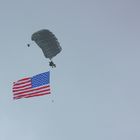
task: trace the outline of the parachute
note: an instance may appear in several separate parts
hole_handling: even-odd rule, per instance
[[[32,34],[31,40],[34,41],[35,41],[36,44],[41,48],[43,52],[45,57],[51,60],[50,64],[49,62],[50,66],[55,67],[57,66],[53,63],[52,58],[56,56],[57,54],[61,52],[62,49],[55,35],[50,31],[46,29],[41,29],[43,30],[40,30]]]

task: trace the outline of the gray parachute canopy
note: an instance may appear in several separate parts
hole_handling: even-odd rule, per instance
[[[46,58],[49,58],[50,60],[54,57],[59,53],[60,53],[62,49],[57,39],[53,33],[46,29],[41,29],[43,30],[40,30],[32,34],[32,38],[31,36],[32,41],[35,41],[37,45],[41,48]]]

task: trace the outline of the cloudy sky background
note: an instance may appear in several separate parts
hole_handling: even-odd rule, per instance
[[[136,0],[68,0],[70,1],[62,0],[26,0],[22,1],[16,0],[11,1],[5,0],[0,0],[0,57],[1,71],[0,75],[1,79],[0,86],[0,139],[5,140],[84,140],[88,139],[93,140],[140,140],[140,112],[139,108],[140,104],[140,63],[140,11],[140,1]],[[51,73],[51,88],[52,94],[48,96],[36,97],[28,99],[23,99],[14,101],[12,98],[12,83],[17,80],[24,77],[29,77],[49,70]],[[35,43],[31,41],[31,36],[35,31],[46,28],[52,31],[58,39],[63,49],[61,53],[54,58],[57,68],[53,69],[48,66],[48,61],[43,55],[42,51]],[[31,48],[27,47],[26,43],[31,43]]]

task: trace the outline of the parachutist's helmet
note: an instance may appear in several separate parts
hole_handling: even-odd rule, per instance
[[[53,33],[46,29],[45,29],[38,31],[32,34],[32,35],[31,39],[36,42],[36,43],[42,50],[46,58],[49,58],[50,60],[54,57],[59,53],[60,53],[62,49],[57,39]]]

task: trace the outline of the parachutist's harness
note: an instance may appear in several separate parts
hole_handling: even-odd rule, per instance
[[[50,61],[49,64],[49,66],[53,67],[52,68],[57,66],[52,62],[54,61]]]

